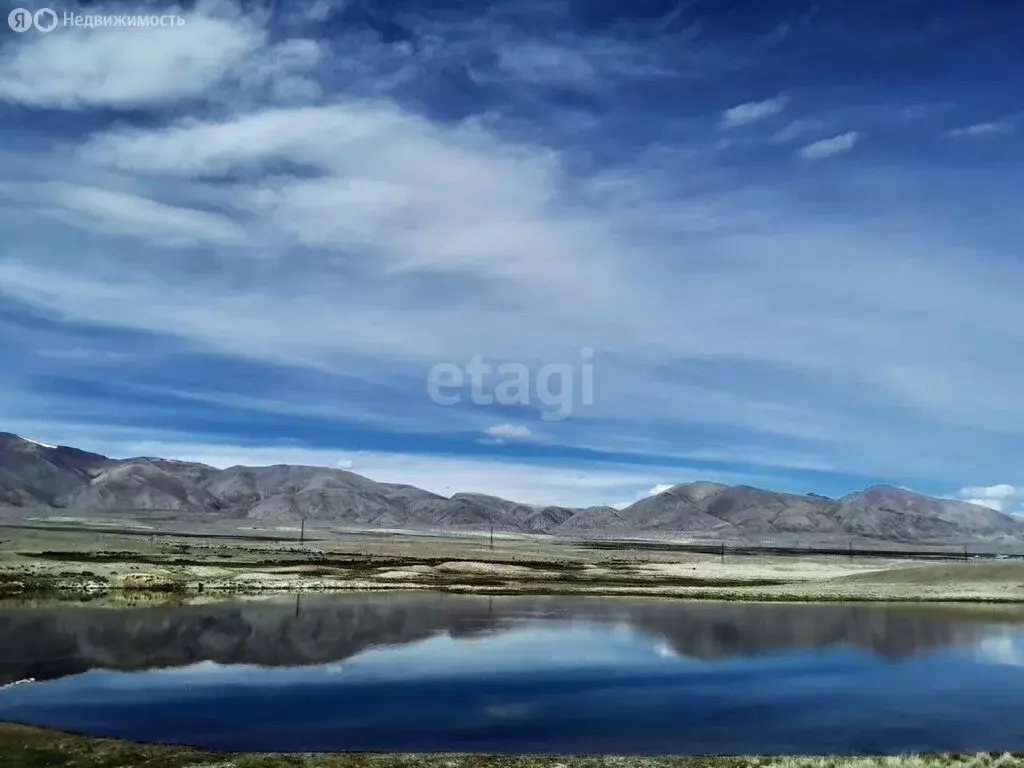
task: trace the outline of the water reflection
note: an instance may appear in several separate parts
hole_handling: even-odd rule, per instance
[[[494,598],[415,595],[368,595],[295,599],[265,603],[117,610],[7,610],[0,613],[5,678],[35,677],[44,681],[0,690],[0,718],[112,736],[232,749],[655,753],[778,753],[1008,750],[1024,748],[1016,713],[1024,703],[1024,633],[1017,623],[940,610],[831,605],[751,605],[551,598]]]
[[[0,610],[0,684],[23,678],[49,679],[97,668],[130,670],[188,665],[203,661],[268,666],[309,665],[341,660],[373,646],[409,643],[438,635],[464,639],[494,635],[525,621],[566,623],[589,622],[630,626],[651,638],[665,652],[698,659],[720,659],[851,645],[885,659],[897,660],[945,646],[976,644],[1002,625],[935,608],[913,610],[851,605],[813,605],[725,604],[579,598],[391,595],[307,596],[271,602],[147,608],[128,610],[73,608]]]

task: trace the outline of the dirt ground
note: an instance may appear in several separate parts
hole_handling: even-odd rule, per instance
[[[547,537],[502,535],[490,542],[487,536],[357,533],[333,534],[330,539],[298,542],[298,531],[277,531],[278,540],[257,538],[252,532],[190,531],[189,535],[126,530],[0,526],[0,597],[173,594],[196,597],[310,591],[375,590],[426,590],[502,594],[524,593],[659,596],[695,599],[815,601],[943,601],[1024,603],[1024,562],[957,561],[923,564],[919,561],[835,556],[708,555],[666,550],[611,549]]]

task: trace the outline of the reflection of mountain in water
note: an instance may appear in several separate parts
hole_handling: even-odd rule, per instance
[[[300,601],[134,609],[12,609],[0,611],[0,683],[24,678],[49,679],[100,667],[127,670],[187,665],[201,661],[278,666],[315,664],[344,659],[372,646],[412,642],[445,632],[457,638],[504,632],[521,620],[550,621],[613,621],[627,623],[685,657],[717,659],[847,644],[896,660],[942,646],[976,642],[993,629],[991,624],[893,609],[831,605],[756,605],[527,597],[490,598],[425,595],[364,595],[305,598]]]

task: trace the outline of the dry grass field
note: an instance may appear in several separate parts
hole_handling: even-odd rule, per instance
[[[0,526],[0,596],[23,599],[39,596],[102,597],[174,595],[183,598],[309,591],[383,590],[431,590],[493,594],[564,594],[652,596],[696,599],[779,601],[907,601],[1024,603],[1024,561],[955,560],[938,563],[876,557],[694,554],[671,549],[618,549],[538,536],[499,536],[491,543],[487,536],[341,532],[299,543],[296,531],[278,532],[276,540],[236,530],[193,530],[188,534],[76,528]]]

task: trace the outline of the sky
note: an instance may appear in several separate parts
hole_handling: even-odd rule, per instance
[[[61,23],[49,33],[0,31],[0,429],[117,456],[158,455],[217,465],[295,463],[335,466],[440,492],[481,491],[532,503],[623,505],[663,486],[698,479],[836,496],[880,482],[1023,513],[1024,352],[1021,184],[1024,156],[1024,5],[1001,0],[729,1],[506,0],[495,4],[410,0],[268,0],[238,4],[53,4]],[[167,26],[108,26],[107,15],[173,15]],[[97,19],[91,26],[64,23],[65,16]]]

